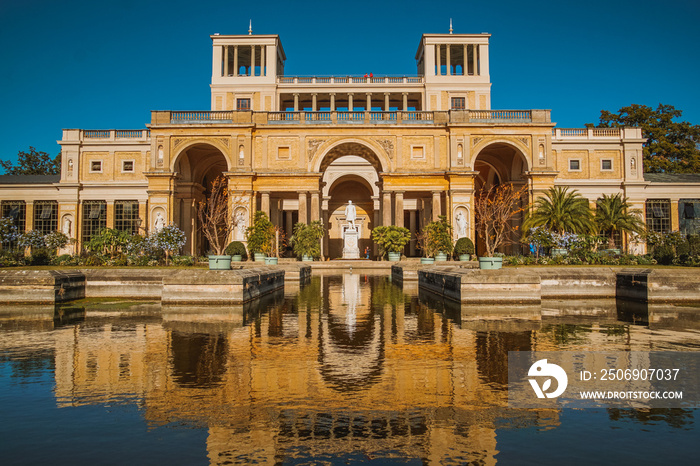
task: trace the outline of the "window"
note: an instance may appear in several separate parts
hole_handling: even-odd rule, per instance
[[[100,233],[100,231],[106,228],[106,201],[84,201],[83,206],[83,218],[82,239],[83,243],[88,242],[91,238],[93,236]]]
[[[601,171],[612,171],[612,159],[602,159],[601,162]]]
[[[101,173],[102,171],[102,161],[93,160],[91,161],[90,162],[90,172],[93,173]]]
[[[17,233],[24,233],[26,228],[26,205],[25,201],[2,201],[1,209],[3,218],[12,218],[14,224],[17,229]],[[9,243],[3,244],[3,248],[14,249],[17,243],[13,241]]]
[[[241,111],[242,110],[249,110],[251,109],[250,100],[249,98],[240,98],[238,99],[237,100],[237,110]]]
[[[581,161],[578,159],[570,159],[569,162],[569,171],[581,171]]]
[[[700,233],[700,199],[680,199],[678,204],[679,212],[679,230],[684,235],[692,234],[693,235]]]
[[[34,230],[41,232],[43,235],[56,231],[58,228],[58,205],[57,201],[37,201],[34,205]]]
[[[125,231],[131,234],[137,234],[141,222],[139,218],[139,205],[138,201],[115,201],[115,229],[121,231]]]
[[[645,210],[647,229],[650,231],[662,233],[671,231],[670,199],[648,199],[646,202]]]
[[[425,154],[424,147],[422,146],[412,146],[411,149],[411,157],[414,159],[421,159],[425,158]]]
[[[132,160],[124,160],[122,163],[122,172],[134,172],[134,161]]]
[[[465,108],[465,98],[463,97],[453,97],[451,100],[451,109],[456,110],[464,110]]]

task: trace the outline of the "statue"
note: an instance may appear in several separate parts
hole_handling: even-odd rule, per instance
[[[344,212],[346,219],[346,221],[350,223],[352,228],[356,229],[355,221],[357,217],[356,210],[355,206],[353,205],[351,200],[349,200]]]
[[[161,231],[165,226],[165,220],[163,216],[162,212],[158,211],[156,214],[156,217],[154,223],[154,227],[156,231]]]
[[[235,223],[237,228],[236,233],[236,239],[240,241],[244,241],[247,226],[245,218],[244,212],[240,211],[236,217]]]
[[[455,224],[456,224],[456,228],[457,238],[467,237],[467,220],[465,216],[461,210],[457,212]]]
[[[66,236],[71,237],[72,222],[70,218],[71,217],[65,217],[63,223],[62,231]]]

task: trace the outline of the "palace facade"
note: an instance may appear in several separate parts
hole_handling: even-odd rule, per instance
[[[289,237],[294,223],[322,220],[327,230],[323,246],[325,257],[341,257],[345,206],[350,200],[356,205],[361,237],[360,250],[371,245],[370,232],[375,226],[392,224],[409,228],[414,237],[404,253],[417,256],[415,236],[425,224],[445,214],[454,225],[461,216],[468,221],[454,232],[475,239],[472,199],[475,191],[494,182],[528,186],[530,201],[556,185],[571,186],[593,202],[603,194],[621,193],[645,213],[649,228],[661,231],[695,227],[696,202],[700,207],[700,184],[695,177],[644,177],[641,129],[637,128],[557,128],[548,110],[491,110],[489,65],[489,34],[423,34],[417,47],[415,76],[285,76],[286,55],[278,35],[214,35],[212,41],[211,111],[153,111],[149,126],[133,130],[64,129],[61,141],[62,165],[60,177],[0,177],[1,216],[12,216],[21,230],[64,230],[80,246],[105,227],[147,234],[161,216],[187,233],[186,254],[206,254],[208,246],[199,229],[196,209],[218,175],[228,179],[233,217],[238,224],[231,239],[241,239],[256,210],[264,211]]]

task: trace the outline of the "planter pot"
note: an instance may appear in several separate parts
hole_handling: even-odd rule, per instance
[[[470,259],[470,254],[462,254],[460,255],[459,256],[459,260],[462,261],[469,261]]]
[[[560,255],[563,256],[567,255],[568,251],[565,249],[553,248],[551,251],[551,255],[554,256]]]
[[[438,262],[442,262],[447,261],[447,254],[445,253],[437,253],[435,256],[435,261]]]
[[[478,257],[479,264],[479,268],[485,270],[502,269],[502,261],[503,261],[502,257]]]
[[[242,260],[242,255],[234,255],[230,257],[232,258],[232,262],[241,262]]]
[[[254,261],[257,262],[264,262],[266,257],[264,253],[256,253],[258,252],[254,253]]]
[[[231,256],[225,255],[208,255],[209,263],[209,270],[231,270]]]
[[[433,258],[421,258],[420,260],[421,264],[433,264],[435,259]]]
[[[313,257],[312,256],[304,255],[302,257],[302,262],[311,262],[313,261]]]
[[[396,262],[400,261],[401,255],[400,253],[392,252],[388,252],[388,260],[392,262]]]
[[[265,264],[268,265],[274,265],[278,264],[278,258],[276,257],[265,257]]]

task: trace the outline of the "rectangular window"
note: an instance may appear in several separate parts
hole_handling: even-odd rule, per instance
[[[122,163],[122,172],[128,173],[130,172],[134,172],[134,161],[132,160],[124,160]]]
[[[251,108],[251,103],[249,98],[240,98],[238,99],[237,100],[237,110],[241,111],[242,110],[250,110]]]
[[[464,110],[465,108],[465,98],[463,97],[453,97],[451,100],[451,109],[456,110]]]
[[[665,233],[671,231],[671,205],[669,199],[648,199],[646,202],[645,210],[647,229],[653,232]]]
[[[102,161],[93,160],[91,161],[90,162],[90,172],[93,173],[101,173],[102,171]]]
[[[82,238],[83,244],[89,241],[91,237],[99,233],[106,228],[106,201],[84,201],[83,206],[83,211],[82,215],[83,219]]]
[[[425,151],[423,146],[412,146],[411,149],[411,158],[416,159],[421,159],[425,158]]]
[[[125,231],[133,235],[138,233],[138,229],[141,222],[139,218],[139,205],[138,201],[115,201],[115,229],[121,231]]]
[[[40,231],[43,235],[56,231],[58,228],[58,205],[57,201],[38,201],[34,203],[34,230]]]
[[[601,162],[601,171],[612,171],[612,159],[602,159]]]
[[[11,218],[19,234],[24,233],[26,228],[26,205],[25,201],[11,201],[2,201],[1,208],[3,218]],[[2,244],[2,248],[15,249],[17,245],[15,240],[11,242]]]
[[[569,162],[569,171],[581,171],[581,161],[578,159],[570,159]]]

